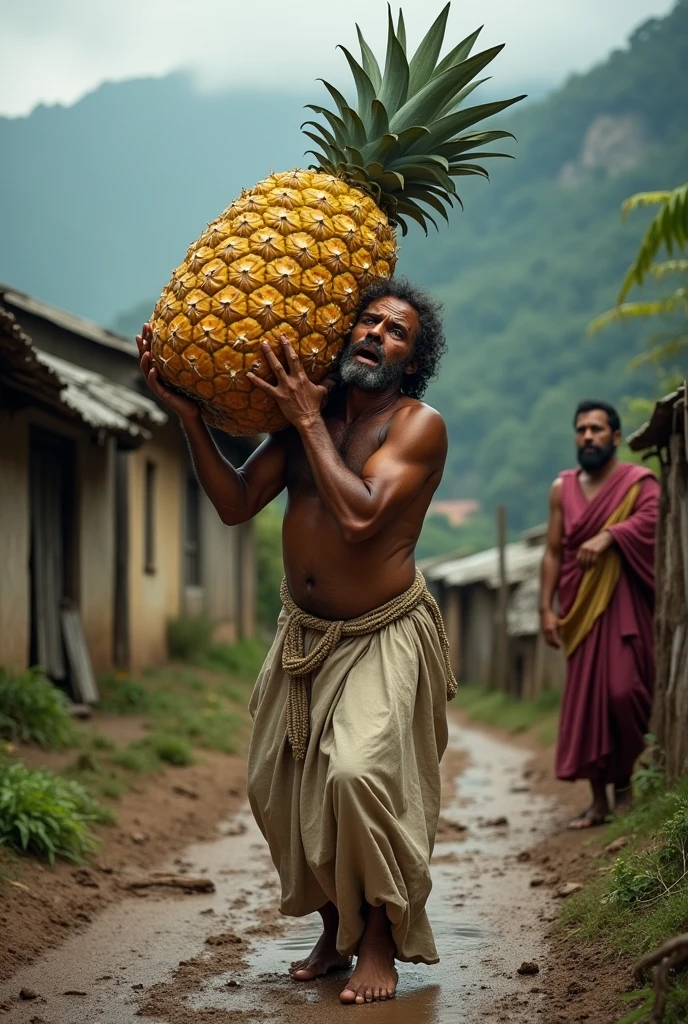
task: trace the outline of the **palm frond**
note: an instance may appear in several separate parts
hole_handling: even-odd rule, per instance
[[[635,258],[624,279],[616,303],[621,305],[634,285],[641,286],[650,271],[659,250],[664,246],[669,254],[673,254],[675,248],[682,249],[688,245],[688,182],[669,192],[655,192],[639,193],[629,198],[623,205],[622,210],[625,215],[632,210],[646,206],[659,204],[660,208],[647,229]]]
[[[671,315],[683,309],[688,313],[688,288],[679,288],[671,295],[664,298],[642,302],[634,302],[622,303],[594,319],[588,326],[587,333],[593,335],[614,323],[632,319]]]

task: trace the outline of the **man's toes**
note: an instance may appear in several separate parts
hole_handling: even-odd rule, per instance
[[[372,1002],[374,998],[373,989],[369,987],[365,991],[365,1001],[368,1002]]]
[[[340,1000],[344,1003],[350,1004],[357,1001],[357,995],[355,991],[349,988],[347,988],[341,992],[340,996]]]

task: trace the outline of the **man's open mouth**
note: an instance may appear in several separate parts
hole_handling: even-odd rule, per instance
[[[353,358],[367,365],[377,366],[380,362],[380,358],[378,353],[374,348],[363,345],[355,351]]]

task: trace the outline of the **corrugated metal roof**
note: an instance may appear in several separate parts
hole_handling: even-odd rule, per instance
[[[29,336],[23,331],[11,312],[0,306],[0,360],[4,381],[21,390],[35,393],[39,391],[43,397],[50,399],[58,399],[62,386],[55,373],[46,366],[39,363],[36,351]]]
[[[540,628],[539,602],[540,592],[539,574],[533,574],[516,588],[510,599],[507,613],[508,617],[507,629],[510,636],[531,636],[537,634]]]
[[[429,580],[441,582],[446,586],[464,586],[482,581],[489,587],[496,588],[500,585],[499,570],[499,548],[493,548],[475,554],[434,564],[426,570],[426,575]],[[505,551],[506,574],[508,582],[513,585],[524,581],[538,571],[544,552],[544,546],[519,541],[507,545]]]
[[[98,343],[123,352],[133,357],[137,357],[137,350],[131,341],[104,328],[96,323],[17,291],[6,285],[0,284],[0,291],[4,300],[10,305],[48,321],[68,331],[80,335]]]
[[[35,349],[38,361],[54,373],[64,386],[60,396],[62,403],[76,412],[84,422],[96,429],[102,429],[135,439],[147,440],[152,436],[149,427],[166,424],[168,417],[152,400],[89,370],[83,368],[54,355]]]

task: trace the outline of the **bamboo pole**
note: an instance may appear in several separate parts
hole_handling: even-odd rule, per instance
[[[508,602],[509,592],[506,568],[507,512],[505,505],[500,505],[497,510],[497,522],[499,569],[499,583],[496,644],[496,664],[497,668],[495,682],[496,688],[504,692],[509,692],[508,635]]]

